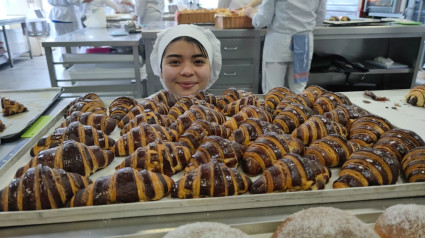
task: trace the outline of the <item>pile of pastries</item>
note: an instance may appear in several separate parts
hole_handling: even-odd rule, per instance
[[[332,185],[335,189],[341,188],[373,186],[395,184],[401,175],[409,182],[425,181],[424,155],[425,143],[415,132],[394,127],[389,121],[352,104],[344,94],[328,91],[316,85],[309,85],[300,95],[284,87],[272,89],[260,100],[259,96],[247,91],[229,88],[219,97],[200,90],[193,96],[180,97],[163,90],[141,101],[128,97],[117,97],[108,106],[94,92],[77,98],[69,105],[63,121],[53,132],[41,138],[30,151],[32,159],[16,172],[15,179],[0,192],[0,211],[33,210],[56,208],[159,200],[166,196],[182,199],[191,198],[233,196],[249,193],[253,194],[324,189],[331,176],[330,168],[341,167],[340,173]],[[123,159],[110,175],[91,180],[90,175],[109,166],[117,156]],[[119,136],[112,137],[111,133],[119,131]]]

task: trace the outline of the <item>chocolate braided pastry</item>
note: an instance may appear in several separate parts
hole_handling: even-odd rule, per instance
[[[74,173],[68,173],[61,169],[55,169],[39,164],[35,167],[31,168],[22,176],[14,179],[4,189],[0,191],[0,211],[15,211],[32,210],[53,209],[63,207],[73,196],[78,191],[91,183],[90,179]]]
[[[360,117],[370,114],[368,111],[360,107],[353,105],[352,105],[341,104],[336,106],[333,110],[324,113],[323,116],[329,119],[333,120],[342,124],[348,128],[350,128],[352,121]]]
[[[170,126],[172,121],[167,116],[160,114],[157,112],[147,110],[137,115],[125,125],[122,129],[120,133],[121,135],[125,134],[133,128],[137,127],[139,124],[143,122],[149,124],[156,124],[161,126],[168,127]]]
[[[1,100],[2,111],[2,115],[6,117],[12,115],[28,111],[28,109],[22,104],[18,102],[17,101],[2,97]]]
[[[151,99],[155,100],[168,106],[168,107],[172,107],[179,99],[180,97],[177,95],[176,95],[170,91],[165,90],[161,90],[156,93],[148,97]]]
[[[130,167],[139,170],[145,169],[151,171],[171,176],[180,171],[184,169],[187,165],[191,156],[190,149],[176,142],[164,142],[160,140],[156,140],[146,146],[137,148],[134,152],[125,159],[120,165],[115,168],[118,169],[126,167]]]
[[[425,182],[425,146],[420,146],[422,147],[417,147],[410,150],[403,158],[401,162],[402,169],[404,176],[409,183],[416,182]]]
[[[269,111],[269,112],[273,113],[273,112],[277,106],[286,96],[295,95],[295,92],[294,92],[288,88],[284,87],[276,87],[267,92],[264,97],[264,106],[265,110]]]
[[[138,171],[135,169],[127,167],[115,171],[112,175],[100,177],[96,181],[85,188],[77,192],[70,201],[69,206],[72,207],[84,206],[101,205],[119,203],[126,203],[144,201],[153,201],[158,200],[169,194],[172,186],[174,182],[171,178],[165,175],[145,170]]]
[[[88,94],[86,99],[86,97],[85,96],[82,100],[78,100],[68,109],[66,115],[65,113],[65,118],[70,115],[75,111],[90,112],[101,114],[106,114],[107,116],[107,109],[102,99],[101,99],[95,94]]]
[[[226,90],[225,90],[221,96],[217,98],[217,104],[216,106],[221,109],[223,109],[225,106],[226,105],[231,103],[243,97],[251,95],[253,93],[243,90],[239,90],[234,88],[230,88]]]
[[[304,152],[304,146],[302,142],[298,139],[294,138],[287,134],[279,134],[275,132],[269,132],[259,136],[247,149],[243,155],[242,164],[242,168],[244,172],[250,176],[254,176],[259,174],[267,168],[272,166],[277,160],[281,158],[286,154],[290,153],[301,154]]]
[[[114,119],[109,117],[105,114],[100,114],[89,112],[87,112],[75,111],[62,122],[59,127],[66,127],[72,122],[77,121],[84,125],[89,125],[98,130],[100,130],[104,132],[104,133],[108,135],[113,132],[116,127],[117,123],[118,122]]]
[[[261,193],[282,192],[295,191],[316,190],[323,189],[328,182],[331,175],[330,170],[325,166],[314,160],[309,159],[297,154],[286,154],[273,165],[265,170],[261,176],[255,181],[253,183],[251,187],[251,193],[257,194]]]
[[[306,121],[297,128],[291,133],[291,137],[298,138],[306,145],[310,144],[315,140],[319,139],[331,134],[335,134],[340,135],[346,139],[348,135],[348,129],[341,124],[328,119],[320,115],[313,115]]]
[[[167,115],[170,119],[174,121],[181,115],[186,111],[193,105],[201,105],[214,110],[220,111],[220,109],[219,109],[212,104],[207,103],[206,101],[200,100],[194,97],[184,96],[179,99],[170,109],[168,114]]]
[[[311,105],[314,103],[319,96],[328,91],[322,87],[317,85],[309,85],[305,87],[301,94],[304,98],[307,98]]]
[[[5,130],[6,127],[4,123],[0,120],[0,133]]]
[[[421,137],[416,133],[412,131],[408,130],[395,128],[387,131],[383,134],[381,136],[378,140],[373,147],[374,148],[384,149],[391,153],[394,156],[398,158],[400,163],[402,159],[411,149],[422,146],[425,146],[425,143]]]
[[[249,95],[241,98],[226,105],[225,106],[222,111],[223,112],[225,116],[232,116],[236,114],[241,111],[242,108],[246,106],[251,105],[258,107],[261,107],[261,104],[257,96],[253,95]]]
[[[31,157],[37,155],[40,151],[58,146],[63,142],[67,140],[74,140],[82,143],[89,146],[93,145],[97,145],[102,149],[109,149],[115,144],[114,140],[103,132],[92,127],[88,125],[84,125],[79,122],[72,122],[65,128],[58,128],[53,131],[49,136],[45,136],[38,140],[37,144],[31,149],[30,153]]]
[[[214,136],[219,136],[223,138],[229,138],[230,134],[231,134],[231,130],[217,123],[199,119],[194,121],[189,128],[185,130],[183,134],[179,136],[178,142],[187,147],[194,153],[201,143],[203,139],[207,136],[216,135]]]
[[[362,147],[372,147],[383,133],[393,128],[389,121],[384,118],[374,115],[366,115],[354,120],[352,123],[350,128],[349,139],[358,144]]]
[[[276,107],[274,111],[273,112],[273,117],[274,117],[279,114],[282,111],[288,106],[294,104],[300,104],[310,108],[312,107],[312,105],[308,99],[301,95],[289,95],[282,99]]]
[[[414,106],[425,107],[425,84],[421,85],[416,86],[410,90],[408,94],[405,96],[406,102]]]
[[[328,112],[336,108],[337,105],[345,104],[348,105],[352,105],[351,101],[348,98],[348,97],[341,93],[335,92],[331,92],[327,91],[329,92],[322,93],[316,100],[313,104],[313,110],[315,110],[318,114],[322,115],[326,112]]]
[[[249,118],[244,121],[244,123],[240,125],[238,129],[234,130],[229,138],[229,139],[237,142],[246,146],[248,146],[254,142],[260,135],[270,132],[276,132],[281,134],[285,133],[276,125],[266,121],[263,121],[257,118]]]
[[[352,153],[342,167],[338,177],[333,184],[333,188],[361,187],[394,184],[397,182],[400,172],[401,167],[397,159],[386,150],[370,148],[363,148]]]
[[[211,122],[215,122],[219,124],[223,124],[226,119],[225,118],[224,114],[216,110],[200,105],[194,105],[190,107],[190,108],[177,118],[177,120],[173,122],[170,126],[171,129],[178,131],[179,134],[182,134],[185,130],[189,128],[192,123],[197,120],[200,119],[206,120]]]
[[[234,141],[229,140],[221,137],[212,135],[213,136],[208,136],[203,139],[201,144],[193,155],[190,161],[188,170],[198,167],[202,164],[206,164],[213,160],[214,160],[220,163],[224,163],[227,167],[236,168],[238,165],[246,149],[246,147]]]
[[[206,164],[201,164],[198,168],[188,171],[178,182],[174,183],[171,194],[172,198],[191,198],[212,197],[233,196],[242,194],[248,191],[251,184],[251,179],[242,173],[241,173],[235,168],[229,168],[223,164],[216,162],[211,162]]]
[[[257,118],[264,121],[271,122],[272,122],[272,115],[267,111],[266,110],[256,106],[251,105],[247,105],[247,106],[242,107],[240,111],[231,117],[226,120],[222,125],[232,130],[236,130],[246,119],[251,118]]]
[[[17,170],[15,177],[19,177],[25,173],[30,168],[35,167],[39,164],[53,168],[62,169],[68,172],[72,172],[84,176],[89,176],[98,170],[102,169],[109,165],[114,160],[114,154],[108,150],[103,150],[97,146],[88,146],[82,143],[77,142],[73,140],[68,140],[56,147],[41,151],[24,166]]]
[[[109,107],[109,117],[113,118],[119,122],[127,113],[139,103],[138,101],[132,98],[124,96],[120,96],[122,97],[115,98],[111,103]]]
[[[313,159],[328,167],[334,167],[341,166],[352,153],[360,149],[359,145],[352,142],[339,135],[329,135],[314,141],[305,149],[304,156],[308,158]]]
[[[169,106],[163,103],[161,103],[155,100],[149,99],[144,99],[144,101],[139,104],[138,104],[128,112],[126,116],[123,117],[118,124],[118,127],[122,129],[123,127],[138,115],[141,114],[146,111],[151,111],[156,112],[163,115],[167,115],[169,111]]]
[[[198,90],[192,95],[190,96],[204,101],[207,103],[217,106],[217,101],[218,101],[217,97],[213,94],[211,94],[204,90]]]
[[[304,105],[300,104],[289,104],[285,109],[281,110],[279,114],[274,114],[273,124],[274,124],[280,127],[285,133],[289,133],[290,134],[294,129],[298,127],[302,124],[310,117],[316,113],[310,108]]]
[[[175,130],[155,124],[149,124],[142,122],[137,127],[133,128],[128,132],[120,137],[111,149],[116,156],[127,156],[134,152],[137,148],[146,146],[157,139],[170,142],[176,141],[178,138],[178,134]]]

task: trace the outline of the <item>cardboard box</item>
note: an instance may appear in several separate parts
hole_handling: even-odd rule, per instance
[[[219,29],[228,29],[247,28],[253,28],[252,23],[252,19],[246,16],[216,16],[215,19],[215,27]]]

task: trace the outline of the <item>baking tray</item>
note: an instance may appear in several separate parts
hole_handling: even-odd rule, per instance
[[[18,138],[41,116],[52,106],[64,91],[62,88],[55,87],[53,88],[49,88],[25,90],[14,90],[0,91],[0,98],[5,97],[23,104],[29,111],[5,117],[0,113],[0,118],[6,126],[6,129],[2,132],[0,132],[0,143],[4,143],[15,140]]]
[[[324,190],[263,194],[252,194],[248,193],[238,196],[192,199],[174,199],[168,196],[158,201],[95,206],[33,211],[9,212],[0,212],[0,227],[5,227],[76,222],[117,219],[142,217],[151,218],[166,215],[178,215],[174,219],[181,220],[179,214],[191,215],[189,214],[223,212],[278,207],[290,209],[294,207],[311,206],[319,206],[323,204],[341,203],[356,204],[370,203],[372,201],[387,199],[420,198],[425,197],[425,182],[408,184],[400,177],[396,185],[339,189],[332,189],[332,183],[337,177],[339,168],[332,168],[332,177]],[[8,170],[0,172],[0,189],[4,188],[11,180],[16,170],[30,159],[29,152],[30,147],[22,151],[21,155],[16,157]],[[112,173],[116,165],[120,164],[124,157],[117,157],[108,167],[95,173],[90,177],[94,180],[98,177]],[[48,131],[41,132],[37,137],[47,134],[63,120],[63,116],[59,114],[55,117],[56,123],[47,127]],[[117,128],[110,136],[116,139],[119,134],[119,129]],[[182,174],[173,175],[173,180],[178,180]],[[65,113],[64,109],[60,112]]]
[[[368,25],[374,23],[378,23],[382,22],[378,19],[360,18],[356,19],[352,19],[349,21],[334,21],[324,20],[324,23],[334,26],[347,26],[364,25]]]

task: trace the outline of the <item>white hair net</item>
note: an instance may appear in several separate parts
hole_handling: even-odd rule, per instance
[[[167,29],[157,34],[157,38],[154,45],[153,50],[150,56],[150,60],[152,69],[155,75],[159,76],[162,84],[164,88],[168,90],[161,76],[161,63],[163,54],[166,48],[171,41],[179,37],[184,36],[188,36],[193,38],[200,42],[203,45],[207,52],[210,63],[211,73],[210,80],[208,84],[207,88],[209,88],[217,81],[222,65],[221,46],[220,42],[210,30],[199,26],[193,25],[182,24]]]

